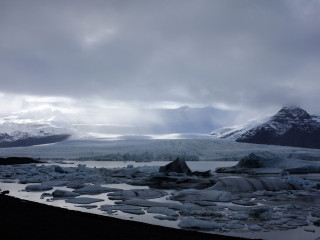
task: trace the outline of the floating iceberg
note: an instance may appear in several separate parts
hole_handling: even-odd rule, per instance
[[[159,190],[155,189],[133,189],[131,190],[124,190],[116,191],[112,193],[108,194],[109,199],[114,200],[125,200],[135,198],[146,199],[150,199],[159,198],[164,196],[168,194],[164,191]]]
[[[90,204],[92,203],[104,201],[103,199],[93,198],[84,197],[80,197],[78,198],[74,198],[66,200],[64,200],[68,203],[81,204]]]
[[[82,188],[81,188],[74,190],[75,193],[84,194],[92,195],[96,195],[98,194],[110,192],[119,191],[119,189],[103,187],[99,185],[95,184],[96,185],[88,185]]]

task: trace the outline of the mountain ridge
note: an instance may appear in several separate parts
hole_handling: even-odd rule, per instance
[[[320,116],[312,116],[303,109],[295,106],[284,107],[270,118],[267,118],[260,122],[250,123],[242,126],[219,129],[211,133],[214,137],[219,138],[230,139],[239,142],[262,144],[276,145],[311,148],[320,148]]]

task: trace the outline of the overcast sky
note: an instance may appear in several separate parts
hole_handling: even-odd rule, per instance
[[[30,103],[58,105],[62,108],[70,110],[82,107],[108,109],[129,109],[162,107],[197,106],[209,106],[236,110],[253,115],[262,111],[275,111],[283,105],[299,105],[314,114],[320,114],[320,0],[144,0],[50,0],[0,0],[0,7],[0,112],[16,111],[27,107]]]

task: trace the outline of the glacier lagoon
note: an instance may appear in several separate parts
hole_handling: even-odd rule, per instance
[[[283,238],[292,239],[315,239],[320,233],[317,223],[318,217],[317,213],[320,196],[317,187],[309,187],[296,190],[286,189],[275,191],[256,190],[249,193],[239,193],[210,190],[210,196],[202,189],[181,189],[167,187],[158,191],[153,191],[153,187],[143,182],[149,175],[157,175],[159,167],[169,163],[165,161],[155,161],[158,156],[171,160],[178,156],[191,157],[197,156],[199,161],[192,161],[186,162],[192,171],[212,170],[212,178],[217,179],[222,176],[242,179],[245,174],[219,174],[214,172],[216,167],[225,167],[234,166],[238,160],[252,152],[283,157],[292,157],[310,160],[317,162],[320,155],[320,150],[236,143],[202,138],[200,139],[138,139],[85,141],[81,140],[69,141],[41,146],[1,149],[0,153],[2,157],[15,156],[28,156],[45,160],[49,163],[34,165],[1,166],[1,178],[0,189],[9,190],[11,195],[21,198],[61,207],[105,215],[110,215],[120,218],[146,222],[159,225],[212,232],[222,234],[256,238],[271,239]],[[316,185],[319,181],[319,174],[305,174],[303,175],[290,175],[291,180],[310,181]],[[288,180],[288,176],[281,177],[277,174],[270,174],[266,176],[249,176],[250,179],[277,179]],[[71,193],[77,192],[76,184],[82,184],[91,186],[91,190],[80,191],[78,197],[67,197]],[[181,181],[204,181],[200,178],[174,175],[169,177]],[[111,156],[126,157],[126,161],[107,161]],[[62,190],[60,197],[54,197],[55,190]],[[37,185],[48,187],[49,190],[39,190]],[[249,212],[253,208],[257,212]],[[134,161],[130,161],[131,156]]]

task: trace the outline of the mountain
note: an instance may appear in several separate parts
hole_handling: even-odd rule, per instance
[[[27,146],[50,143],[61,141],[66,139],[72,135],[72,139],[110,138],[121,135],[145,135],[152,134],[157,135],[177,133],[192,134],[207,134],[210,130],[224,126],[226,124],[231,124],[237,113],[233,111],[221,110],[211,107],[192,108],[187,106],[174,109],[136,109],[132,112],[128,112],[113,110],[97,112],[95,109],[86,109],[89,111],[82,111],[68,112],[58,109],[50,107],[40,107],[17,112],[9,116],[0,116],[0,147],[6,147]]]
[[[66,128],[56,123],[53,116],[48,116],[44,118],[26,118],[23,113],[19,115],[16,115],[0,118],[0,148],[7,147],[17,147],[37,145],[44,144],[52,143],[62,141],[66,139],[72,135],[72,132]]]
[[[271,117],[258,122],[254,122],[241,126],[225,128],[219,129],[211,133],[214,137],[230,139],[240,142],[276,145],[312,148],[320,148],[320,116],[311,116],[304,110],[298,107],[284,107],[277,113]]]

